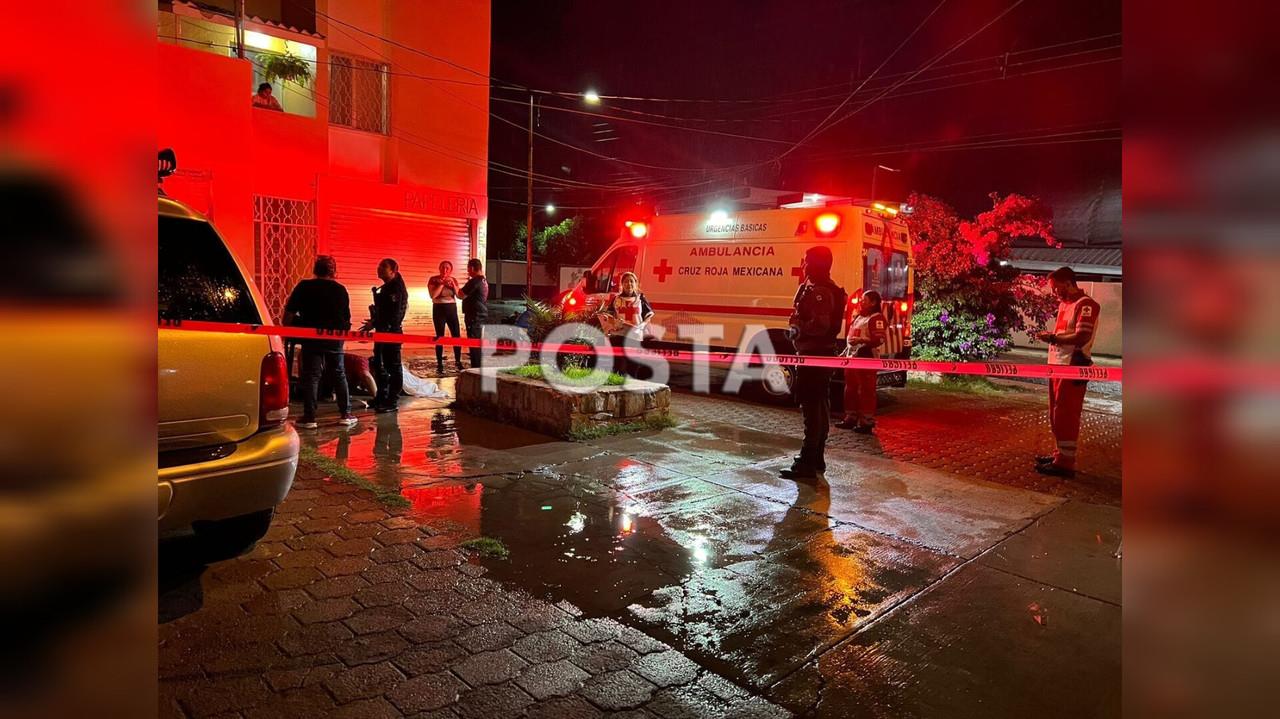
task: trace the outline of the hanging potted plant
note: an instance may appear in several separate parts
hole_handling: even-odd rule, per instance
[[[271,54],[266,57],[262,64],[267,82],[273,82],[278,79],[302,85],[308,84],[313,76],[310,64],[304,59],[288,53],[283,54]]]

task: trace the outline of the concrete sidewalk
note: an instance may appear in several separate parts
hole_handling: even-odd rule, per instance
[[[685,421],[673,430],[569,444],[453,412],[438,402],[413,399],[398,415],[366,416],[354,431],[324,428],[308,443],[381,486],[398,490],[412,507],[390,511],[362,491],[307,471],[287,500],[268,538],[251,555],[183,575],[170,571],[161,610],[162,709],[166,715],[283,716],[291,713],[405,716],[428,710],[439,716],[588,716],[635,711],[634,716],[1107,716],[1119,714],[1120,509],[974,478],[847,445],[831,449],[828,492],[780,480],[776,474],[798,448],[792,412],[771,408],[747,411],[727,399],[678,397],[674,407]],[[461,545],[477,536],[501,541],[508,558],[483,558]]]

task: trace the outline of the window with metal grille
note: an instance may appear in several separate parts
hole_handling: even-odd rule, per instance
[[[262,196],[255,196],[254,229],[255,253],[255,279],[271,317],[276,323],[281,321],[285,302],[296,283],[311,274],[317,247],[316,209],[314,201]]]
[[[389,125],[388,108],[388,64],[335,53],[330,57],[330,123],[365,131],[387,134]]]

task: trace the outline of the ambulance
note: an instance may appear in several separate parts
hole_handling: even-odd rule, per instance
[[[622,273],[634,271],[655,313],[652,324],[666,328],[661,340],[646,345],[691,349],[692,339],[680,336],[682,325],[722,325],[720,339],[711,341],[711,348],[734,350],[763,331],[780,354],[793,351],[785,335],[801,273],[801,258],[808,248],[824,244],[835,255],[831,278],[850,295],[846,319],[866,290],[877,290],[883,298],[883,311],[889,323],[888,341],[880,351],[884,358],[909,358],[911,345],[910,323],[913,306],[912,243],[897,207],[876,203],[743,211],[663,215],[627,220],[617,239],[571,292],[561,298],[566,311],[596,312],[618,289]],[[790,383],[787,368],[768,368],[779,377],[766,376],[766,385],[778,388]],[[905,384],[905,372],[881,374],[881,384]]]

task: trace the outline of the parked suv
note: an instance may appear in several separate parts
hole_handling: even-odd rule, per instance
[[[285,422],[288,412],[288,375],[280,337],[161,328],[158,337],[158,399],[159,529],[162,536],[192,531],[224,557],[245,551],[266,532],[277,504],[282,501],[291,486],[297,466],[299,440],[295,430]],[[207,219],[178,202],[161,195],[158,222],[158,302],[160,320],[270,324],[261,298],[245,270]]]

